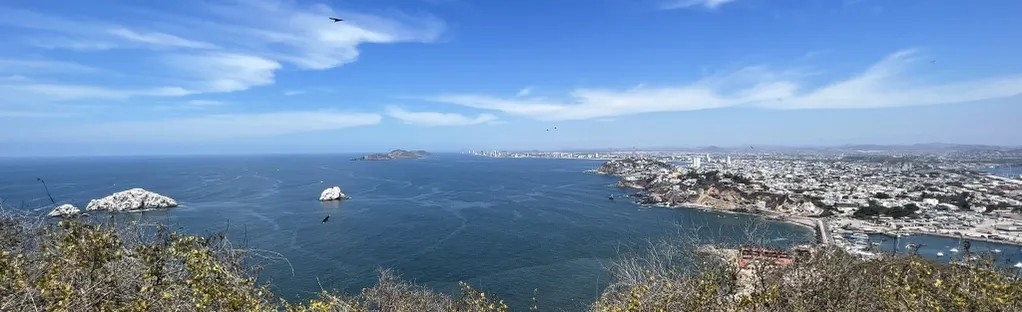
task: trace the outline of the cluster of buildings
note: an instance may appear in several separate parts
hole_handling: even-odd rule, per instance
[[[689,160],[676,164],[678,156],[660,157],[618,158],[606,162],[597,172],[621,176],[619,186],[638,190],[636,195],[642,203],[669,206],[695,205],[711,208],[761,213],[786,217],[825,218],[834,231],[858,231],[899,235],[903,233],[924,233],[1007,241],[1022,243],[1022,181],[988,174],[983,169],[992,165],[985,159],[934,157],[895,157],[879,155],[727,155],[687,155]]]

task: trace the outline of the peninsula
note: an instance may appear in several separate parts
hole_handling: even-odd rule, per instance
[[[396,149],[386,153],[376,153],[370,154],[352,159],[353,160],[362,160],[375,161],[384,160],[407,159],[416,159],[431,155],[430,153],[421,150],[411,151],[404,150],[400,149]]]

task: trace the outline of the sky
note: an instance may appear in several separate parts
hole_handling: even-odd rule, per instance
[[[375,152],[399,148],[441,151],[715,146],[952,143],[1022,145],[1022,40],[1018,40],[1022,2],[1013,0],[963,1],[807,0],[561,0],[480,1],[458,0],[268,0],[94,1],[10,0],[0,4],[0,156],[262,153],[322,153]]]

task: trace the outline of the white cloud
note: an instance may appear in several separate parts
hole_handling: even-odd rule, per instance
[[[114,49],[118,46],[111,42],[105,42],[97,40],[85,40],[75,39],[59,36],[52,36],[44,38],[31,38],[27,39],[27,43],[31,46],[50,50],[61,49],[65,49],[82,52],[101,51]]]
[[[290,96],[299,95],[306,93],[306,91],[302,90],[289,90],[284,92],[284,95]]]
[[[532,91],[532,89],[527,87],[520,90],[517,94],[518,97],[522,97],[530,95]]]
[[[966,102],[1007,97],[1022,94],[1022,74],[942,83],[909,83],[915,79],[907,72],[917,52],[908,50],[894,53],[857,75],[813,89],[806,88],[795,80],[801,76],[790,71],[770,71],[763,67],[751,67],[726,75],[711,77],[681,86],[652,88],[644,86],[624,90],[578,89],[571,92],[566,99],[526,98],[504,99],[490,96],[470,94],[449,94],[426,98],[431,100],[545,120],[567,120],[592,119],[653,112],[686,111],[748,105],[777,109],[846,109],[925,105]]]
[[[54,133],[52,137],[42,138],[64,140],[69,138],[93,141],[124,142],[180,141],[187,142],[251,138],[260,138],[290,134],[334,130],[353,127],[374,125],[379,123],[382,118],[379,114],[363,113],[350,113],[331,111],[283,111],[281,112],[246,114],[220,114],[195,117],[80,125],[71,133]]]
[[[36,83],[16,83],[0,84],[0,93],[5,94],[6,99],[13,99],[26,97],[38,100],[65,101],[93,99],[120,100],[135,96],[179,96],[191,94],[189,90],[173,87],[166,87],[135,89],[120,89],[83,85]]]
[[[107,31],[115,36],[132,41],[159,46],[178,47],[186,48],[209,49],[217,48],[216,46],[208,43],[201,42],[185,39],[174,35],[157,32],[147,32],[149,33],[138,32],[122,27],[117,27]]]
[[[334,68],[357,60],[360,45],[368,43],[383,44],[405,42],[433,42],[444,30],[443,22],[431,16],[416,17],[395,13],[387,17],[335,10],[325,5],[307,5],[290,1],[254,0],[247,1],[198,2],[186,12],[169,10],[151,11],[139,15],[144,23],[121,23],[99,15],[89,19],[78,16],[53,16],[22,9],[0,8],[0,27],[11,27],[18,36],[4,41],[10,44],[22,43],[37,48],[96,52],[118,49],[131,50],[117,55],[119,61],[140,64],[138,72],[125,72],[139,82],[154,81],[178,81],[182,87],[152,87],[161,89],[178,88],[183,92],[164,92],[169,95],[215,92],[234,92],[273,84],[276,72],[289,65],[303,69],[320,70]],[[79,90],[73,95],[59,98],[120,98],[137,95],[158,95],[162,92],[125,92],[116,88],[84,86],[78,81],[48,81],[48,85]],[[332,23],[325,16],[341,16],[346,22]]]
[[[735,1],[736,0],[670,0],[662,4],[662,9],[676,9],[687,8],[697,6],[701,6],[710,9],[715,9],[725,4]]]
[[[202,84],[195,87],[203,92],[230,92],[246,90],[252,87],[269,85],[274,83],[274,72],[281,68],[281,64],[273,60],[251,55],[216,52],[208,52],[197,54],[190,54],[170,55],[166,57],[166,61],[179,71],[191,76]]]
[[[359,54],[358,47],[364,43],[433,42],[444,31],[444,24],[439,20],[430,16],[414,17],[398,14],[385,17],[346,11],[337,11],[325,5],[312,5],[306,6],[286,1],[256,0],[217,5],[209,5],[208,10],[216,17],[215,22],[193,19],[185,19],[180,21],[193,28],[205,30],[211,40],[228,40],[258,55],[289,63],[305,69],[328,69],[355,61]],[[339,23],[329,22],[327,16],[338,16],[346,20]]]
[[[226,104],[225,102],[213,100],[205,100],[193,99],[195,100],[190,100],[186,102],[187,105],[192,106],[198,107],[202,107],[221,106]]]
[[[76,63],[70,62],[40,59],[4,59],[0,58],[0,74],[12,74],[16,75],[23,74],[56,73],[76,73],[95,72],[99,70],[96,68]]]
[[[426,126],[461,126],[481,124],[496,121],[497,117],[491,114],[481,114],[475,117],[470,117],[455,113],[425,112],[413,112],[397,107],[392,106],[387,108],[387,115],[394,118],[401,120],[406,123],[410,124]]]

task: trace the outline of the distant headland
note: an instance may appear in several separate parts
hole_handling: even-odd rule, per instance
[[[376,161],[383,160],[406,159],[416,159],[431,155],[428,152],[420,150],[414,151],[409,151],[400,149],[396,149],[386,153],[376,153],[370,154],[352,159],[353,160],[367,160]]]

